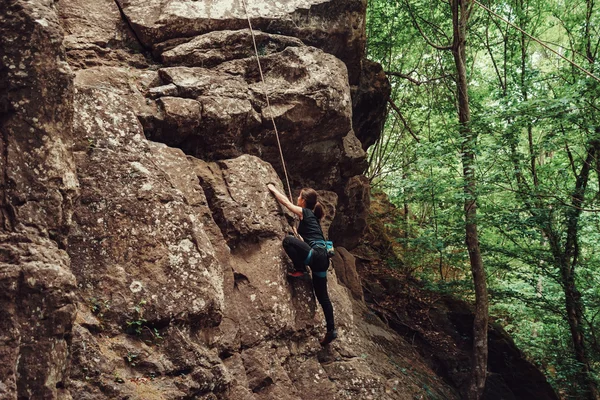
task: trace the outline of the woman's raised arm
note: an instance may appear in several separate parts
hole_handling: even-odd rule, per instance
[[[272,192],[278,201],[292,212],[297,215],[298,215],[301,220],[302,218],[302,208],[290,202],[290,201],[285,195],[280,192],[271,184],[267,185],[268,189]]]

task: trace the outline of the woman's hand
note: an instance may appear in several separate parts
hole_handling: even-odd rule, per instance
[[[304,240],[301,235],[297,232],[297,228],[294,226],[293,225],[292,229],[295,237],[299,239],[300,240],[304,241]]]
[[[268,184],[267,187],[274,195],[278,201],[301,219],[302,219],[302,208],[290,202],[290,200],[283,194],[277,190],[273,184]]]

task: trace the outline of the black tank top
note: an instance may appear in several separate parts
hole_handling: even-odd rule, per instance
[[[312,247],[314,242],[321,241],[325,241],[324,236],[319,221],[311,209],[303,208],[302,211],[303,217],[299,224],[298,228],[298,232],[303,239],[307,243]]]

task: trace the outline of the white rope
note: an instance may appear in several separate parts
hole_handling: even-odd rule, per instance
[[[293,203],[293,198],[288,176],[287,170],[284,158],[279,136],[275,121],[273,115],[267,91],[267,88],[263,74],[254,33],[248,11],[247,9],[246,0],[242,0],[250,31],[254,47],[255,54],[263,87],[265,97],[267,105],[267,109],[276,135],[277,142],[282,164],[285,177],[289,194],[290,201]]]

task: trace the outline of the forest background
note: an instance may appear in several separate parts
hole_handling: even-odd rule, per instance
[[[370,151],[369,177],[375,191],[384,191],[401,212],[392,228],[399,233],[397,251],[403,265],[395,266],[427,283],[432,288],[475,302],[474,270],[465,243],[465,225],[476,225],[491,319],[502,324],[525,354],[541,369],[562,399],[598,398],[600,359],[600,124],[600,81],[597,76],[600,41],[600,9],[594,0],[511,0],[507,1],[435,0],[369,0],[367,28],[369,58],[382,64],[393,86],[384,133]],[[460,56],[463,52],[468,119],[462,111]]]

